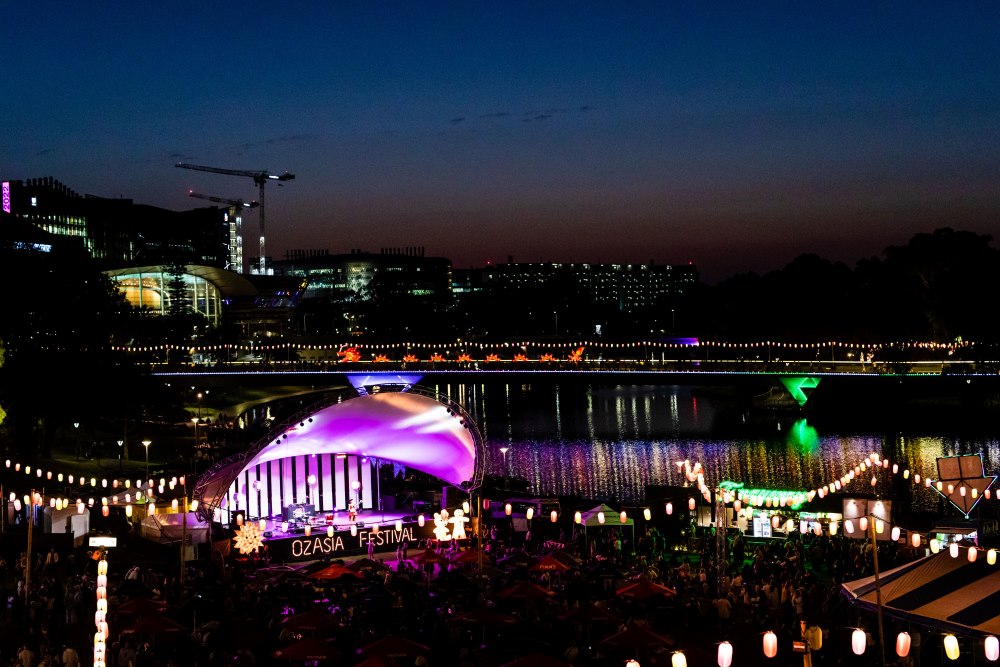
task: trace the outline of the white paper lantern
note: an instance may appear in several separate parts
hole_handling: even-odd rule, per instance
[[[959,547],[957,543],[953,542],[949,546],[949,553],[952,558],[958,558]]]
[[[555,509],[550,512],[550,519],[552,523],[556,523],[558,519],[558,513]]]
[[[951,660],[957,660],[960,656],[960,649],[958,639],[953,634],[949,634],[944,637],[944,648],[946,656]]]
[[[512,512],[512,506],[510,503],[506,503],[505,506],[504,511],[506,516],[511,516]]]
[[[997,560],[997,554],[996,549],[991,548],[987,552],[987,563],[990,565],[995,565]]]
[[[423,514],[419,514],[417,518],[418,526],[420,527],[424,527],[425,523],[425,517]]]
[[[677,652],[673,653],[671,660],[672,667],[687,667],[686,657],[683,652]]]
[[[534,508],[532,507],[528,507],[526,511],[526,519],[530,522],[533,518],[534,512]]]
[[[717,658],[718,667],[731,667],[733,656],[733,648],[730,642],[724,641],[719,644]]]
[[[868,519],[865,515],[859,518],[859,528],[861,532],[867,532],[869,524]]]
[[[938,539],[932,538],[929,542],[929,547],[932,553],[937,554],[940,550],[940,543]]]
[[[673,511],[673,507],[672,503],[667,502],[665,506],[665,510],[667,515],[672,515]]]
[[[984,643],[985,657],[990,661],[997,661],[1000,657],[1000,640],[995,636],[986,636]]]
[[[913,548],[919,548],[921,542],[921,538],[919,533],[911,533],[911,544]]]
[[[975,547],[969,547],[967,557],[969,562],[972,563],[976,561],[978,554],[978,549]]]
[[[763,651],[766,657],[773,658],[777,655],[777,635],[772,631],[768,631],[764,633],[762,641],[763,645]]]
[[[696,501],[694,497],[690,497],[688,501],[688,504],[689,510],[693,511],[695,509],[696,505]]]
[[[356,524],[351,524],[350,527],[350,532],[352,536],[352,537],[356,537],[358,532],[358,529]]]
[[[599,511],[597,515],[598,523],[603,525],[605,522],[605,516],[603,512]]]
[[[901,533],[899,526],[894,526],[891,531],[891,537],[892,541],[898,541]]]
[[[327,528],[327,536],[332,538],[334,535],[334,530],[335,530],[333,525],[328,525]]]
[[[626,524],[627,522],[627,515],[625,511],[620,512],[620,523],[622,524]]]
[[[852,636],[852,650],[854,654],[859,655],[864,654],[867,644],[866,633],[859,628],[853,631]]]
[[[577,525],[582,523],[582,516],[581,512],[577,511],[574,515],[574,521]]]

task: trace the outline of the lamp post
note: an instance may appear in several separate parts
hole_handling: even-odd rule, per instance
[[[80,456],[81,450],[79,436],[79,431],[78,431],[80,424],[79,422],[73,422],[75,438],[76,461],[80,461]]]
[[[144,439],[142,443],[145,449],[146,463],[146,478],[149,479],[149,447],[152,442],[148,439]]]
[[[122,457],[124,445],[124,440],[120,438],[117,442],[119,448],[118,452],[119,466],[119,473],[123,472],[122,471]]]

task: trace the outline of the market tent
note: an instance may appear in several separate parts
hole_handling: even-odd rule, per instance
[[[948,631],[979,634],[1000,634],[1000,568],[988,564],[984,557],[970,563],[963,552],[959,558],[952,558],[946,551],[938,553],[881,573],[879,579],[881,591],[883,614]],[[843,584],[841,589],[843,594],[858,606],[871,610],[877,610],[875,578],[871,576]]]
[[[602,504],[588,511],[581,513],[581,524],[586,535],[588,528],[615,527],[629,527],[631,531],[633,546],[635,541],[634,536],[634,520],[627,517],[625,522],[621,521],[620,512],[615,510],[606,504]],[[601,515],[603,512],[603,524],[601,521]]]
[[[172,542],[181,540],[185,529],[190,544],[201,544],[208,543],[210,532],[210,523],[200,521],[197,514],[189,511],[186,516],[186,528],[184,524],[184,513],[168,513],[149,515],[142,519],[140,526],[140,534],[144,538],[160,542]]]
[[[588,511],[581,513],[581,524],[586,527],[599,527],[634,526],[634,520],[628,517],[623,524],[620,519],[620,512],[605,504],[602,504]],[[599,515],[602,511],[604,515],[604,524],[601,523]]]

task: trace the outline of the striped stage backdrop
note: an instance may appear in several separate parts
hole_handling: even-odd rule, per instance
[[[292,457],[265,462],[248,468],[239,474],[225,496],[224,506],[217,518],[224,522],[230,521],[232,512],[243,509],[249,519],[281,517],[287,505],[300,504],[313,505],[317,513],[323,512],[346,511],[350,499],[360,500],[364,509],[373,509],[373,465],[369,459],[351,455],[325,453]],[[313,485],[308,484],[310,475],[316,479]],[[358,492],[354,491],[355,483],[361,483]]]

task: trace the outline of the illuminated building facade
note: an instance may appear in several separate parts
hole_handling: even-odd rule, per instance
[[[598,305],[605,304],[614,306],[623,313],[633,313],[670,307],[680,299],[688,295],[698,281],[698,273],[695,265],[620,264],[543,263],[509,263],[490,266],[483,271],[484,290],[492,296],[516,297],[521,294],[548,288],[563,291],[569,288],[591,304]]]
[[[451,298],[451,262],[442,257],[426,257],[422,248],[383,248],[378,254],[355,250],[348,254],[331,255],[314,251],[290,251],[286,260],[273,262],[275,275],[299,276],[309,280],[303,299],[347,300],[366,301],[379,298],[392,299],[410,297],[447,303]]]
[[[112,199],[80,194],[51,177],[19,181],[3,180],[3,206],[0,210],[0,218],[11,218],[26,221],[49,233],[78,240],[90,256],[106,269],[132,265],[149,265],[173,262],[222,267],[231,265],[230,223],[227,210],[211,207],[178,212],[135,203],[130,199]]]

